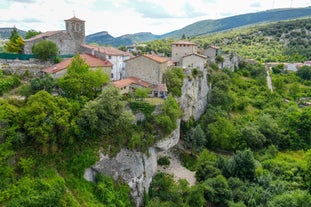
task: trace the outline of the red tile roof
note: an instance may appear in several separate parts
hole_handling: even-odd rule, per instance
[[[207,59],[207,56],[202,55],[194,53],[191,54],[189,54],[182,57],[193,56],[191,55],[197,56],[202,58]]]
[[[80,57],[84,59],[87,64],[92,68],[93,67],[112,67],[112,63],[111,62],[107,60],[103,60],[87,54],[81,54]],[[47,73],[53,74],[59,71],[66,69],[70,64],[72,60],[72,58],[68,59],[67,59],[57,64],[42,70]]]
[[[171,59],[167,58],[154,55],[146,54],[145,54],[131,58],[125,61],[127,61],[131,60],[141,57],[145,57],[159,63],[164,63],[169,61]]]
[[[56,34],[63,32],[65,31],[60,30],[58,31],[48,31],[37,35],[29,39],[25,39],[24,41],[26,42],[31,41],[38,39],[44,38],[45,37],[49,37]]]
[[[214,45],[211,45],[207,48],[212,48],[218,50],[216,49],[220,49],[220,48]]]
[[[128,56],[135,57],[132,54],[132,53],[122,51],[116,48],[112,47],[108,47],[98,46],[90,45],[82,44],[84,45],[80,45],[85,48],[92,49],[101,53],[108,55],[116,56],[120,56],[125,55],[123,56]]]
[[[148,82],[147,82],[135,77],[129,77],[121,80],[115,81],[113,82],[114,86],[118,87],[119,88],[120,88],[131,85],[132,84],[141,85],[139,86],[148,87],[152,84]]]
[[[179,40],[180,41],[173,42],[172,45],[177,45],[181,44],[186,45],[196,45],[198,44],[189,41]]]

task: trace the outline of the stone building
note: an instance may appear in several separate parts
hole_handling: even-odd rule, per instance
[[[149,88],[150,90],[149,98],[150,97],[161,97],[163,98],[167,96],[167,89],[166,84],[152,84],[143,80],[139,79],[135,77],[129,77],[121,80],[115,81],[114,80],[113,85],[121,90],[121,94],[128,94],[131,92],[136,92],[134,91],[138,88]]]
[[[199,54],[190,54],[183,57],[182,58],[182,68],[197,68],[201,70],[203,70],[207,61],[207,57]]]
[[[209,46],[203,51],[203,55],[207,56],[209,61],[214,62],[215,62],[215,59],[217,55],[220,55],[220,48],[216,46],[212,45],[210,46]]]
[[[125,60],[127,60],[133,57],[134,57],[131,53],[122,51],[116,48],[112,47],[105,47],[101,46],[87,45],[83,44],[82,46],[81,44],[81,53],[85,53],[90,54],[99,58],[108,60],[112,63],[113,67],[110,76],[111,80],[119,80],[124,78],[125,76]]]
[[[80,49],[80,45],[85,43],[85,21],[79,19],[75,17],[65,20],[65,22],[66,30],[50,31],[42,33],[24,41],[25,42],[24,49],[24,53],[27,54],[32,54],[32,48],[34,45],[42,40],[48,40],[54,42],[57,46],[59,50],[58,53],[61,55],[68,54],[72,54],[79,53]]]
[[[198,45],[195,43],[187,41],[184,41],[180,40],[182,41],[173,42],[172,45],[172,58],[171,58],[174,63],[175,61],[175,65],[179,66],[183,63],[181,61],[184,56],[192,54],[196,54],[197,53]]]
[[[168,58],[160,57],[159,56],[143,54],[139,56],[126,60],[126,65],[125,69],[126,73],[126,77],[136,77],[140,79],[148,82],[152,84],[159,84],[163,83],[163,75],[170,65],[169,64],[170,62]]]
[[[88,54],[81,54],[80,57],[88,64],[90,69],[100,69],[105,73],[110,76],[112,68],[112,64],[107,60],[103,60],[101,59]],[[59,63],[46,68],[43,70],[41,71],[48,74],[55,78],[60,78],[66,74],[68,66],[71,64],[72,58],[68,59],[67,59]]]

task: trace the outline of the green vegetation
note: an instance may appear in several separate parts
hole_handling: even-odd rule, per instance
[[[41,41],[35,44],[32,49],[32,53],[39,59],[45,61],[46,61],[54,57],[58,54],[58,50],[57,46],[54,42],[46,40],[41,40]]]
[[[32,29],[30,30],[28,30],[25,35],[25,39],[29,39],[39,34],[41,34],[41,32],[40,31],[36,31]]]
[[[182,95],[182,87],[184,78],[184,74],[182,68],[175,67],[175,68],[170,69],[165,72],[164,77],[166,84],[168,88],[168,92],[172,94],[173,95],[178,97]]]
[[[16,75],[11,76],[7,75],[4,74],[2,70],[0,70],[0,95],[2,95],[7,92],[8,92],[12,89],[20,85],[21,83],[21,82],[20,78]]]
[[[180,96],[184,79],[183,70],[179,68],[173,68],[167,71],[165,78],[170,95],[158,105],[150,104],[145,97],[148,91],[139,89],[135,94],[137,99],[122,96],[117,88],[108,84],[109,78],[100,71],[91,71],[89,67],[79,56],[75,56],[68,70],[67,75],[60,79],[54,80],[49,76],[32,79],[24,88],[25,100],[6,98],[0,99],[0,206],[132,206],[129,195],[129,188],[119,180],[115,181],[110,177],[98,175],[95,182],[88,182],[83,178],[84,170],[96,162],[99,149],[112,157],[122,148],[146,152],[150,146],[175,130],[182,113],[175,98]],[[270,92],[266,83],[266,69],[262,64],[241,61],[235,71],[208,66],[208,80],[211,85],[208,96],[208,108],[198,121],[190,120],[182,124],[181,138],[186,150],[181,153],[180,159],[185,166],[195,172],[197,183],[191,187],[185,180],[175,181],[172,175],[161,173],[156,174],[144,199],[146,207],[163,206],[201,207],[205,206],[234,207],[311,206],[310,194],[311,184],[311,110],[307,103],[311,96],[310,67],[301,67],[296,74],[285,70],[282,64],[272,68],[271,76],[274,90]],[[241,38],[240,48],[251,45],[259,51],[266,47],[259,45],[253,45],[253,38],[263,43],[267,41],[260,34],[268,34],[273,44],[274,33],[282,38],[293,31],[295,27],[288,21],[270,30],[265,26],[257,33],[251,29],[243,29],[253,35],[244,36],[236,33],[236,41],[223,34],[226,38],[218,42],[216,34],[213,43],[222,43],[234,48]],[[307,57],[307,53],[303,54],[300,49],[294,54],[281,52],[281,45],[274,44],[273,54],[270,46],[264,53],[243,54],[262,63],[268,60],[302,60]],[[21,83],[21,77],[0,74],[1,93],[7,93]],[[166,167],[170,162],[169,157],[162,157],[157,162]],[[197,40],[208,44],[212,37],[205,37]],[[200,75],[198,71],[192,70],[193,77]],[[216,60],[222,62],[221,55]],[[300,19],[295,24],[300,25]]]
[[[4,48],[6,52],[13,53],[21,53],[23,50],[24,42],[22,38],[18,33],[16,28],[14,28],[11,33],[11,35],[8,42],[6,42]]]

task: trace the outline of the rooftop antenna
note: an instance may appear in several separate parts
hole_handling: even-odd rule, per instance
[[[73,15],[75,18],[75,10],[73,10]]]
[[[292,8],[293,4],[293,0],[291,0],[291,3],[290,8]]]

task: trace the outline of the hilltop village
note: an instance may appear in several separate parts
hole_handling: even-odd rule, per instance
[[[215,62],[215,58],[221,52],[219,47],[211,46],[203,50],[195,43],[184,40],[177,41],[172,43],[172,57],[165,57],[154,54],[143,54],[135,56],[130,52],[125,52],[113,47],[89,45],[85,44],[85,21],[73,16],[72,18],[65,20],[65,31],[48,31],[35,36],[29,39],[25,40],[24,51],[25,54],[32,54],[31,47],[42,40],[48,40],[53,42],[58,46],[58,55],[79,54],[91,68],[102,68],[103,71],[108,74],[114,85],[120,89],[122,94],[128,93],[136,87],[151,88],[150,96],[155,97],[165,97],[167,94],[167,88],[164,81],[163,75],[167,69],[177,66],[182,67],[185,71],[196,68],[202,71],[208,62]],[[65,59],[61,62],[43,69],[42,72],[50,75],[55,78],[62,78],[66,72],[67,68],[71,62],[71,59]],[[220,67],[227,67],[234,68],[237,64],[237,59],[233,62],[228,59],[219,64]]]
[[[252,28],[239,34],[239,30],[201,37],[164,40],[148,42],[145,48],[116,48],[85,43],[85,21],[75,17],[65,20],[65,30],[48,31],[24,40],[19,37],[17,43],[23,43],[23,50],[0,54],[0,206],[14,207],[19,206],[32,207],[36,206],[75,207],[85,206],[188,207],[242,207],[251,206],[268,207],[281,206],[288,207],[311,206],[311,126],[311,65],[309,56],[310,44],[311,24],[309,19],[282,22],[261,27]],[[57,46],[57,54],[61,59],[41,61],[32,49],[43,40],[47,40]],[[28,61],[17,57],[31,57]]]

